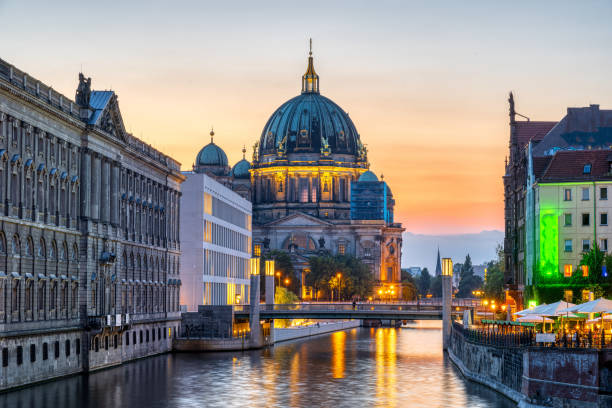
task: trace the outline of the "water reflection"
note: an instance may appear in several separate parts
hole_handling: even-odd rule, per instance
[[[439,328],[424,328],[416,325],[414,329],[357,329],[278,345],[272,349],[241,353],[180,354],[155,357],[85,376],[72,377],[10,393],[0,394],[0,407],[133,407],[334,407],[492,407],[513,407],[512,403],[487,388],[465,381],[441,351],[441,334]]]
[[[345,348],[346,332],[344,331],[332,333],[331,335],[332,345],[332,377],[337,379],[344,378],[345,362]]]

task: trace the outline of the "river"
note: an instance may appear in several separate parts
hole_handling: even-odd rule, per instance
[[[490,389],[465,380],[441,350],[440,322],[418,322],[409,328],[361,328],[278,344],[271,349],[229,353],[169,354],[145,359],[88,375],[74,376],[0,395],[0,408],[51,407],[92,407],[96,408],[127,407],[339,407],[515,407],[513,403]]]

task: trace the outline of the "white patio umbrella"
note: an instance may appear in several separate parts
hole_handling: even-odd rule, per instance
[[[530,314],[518,318],[517,321],[521,322],[542,323],[552,323],[555,321],[554,320],[541,315],[531,314]]]
[[[514,313],[514,315],[521,316],[525,316],[529,314],[538,314],[540,310],[542,310],[547,306],[549,306],[545,303],[542,304],[537,306],[533,308],[530,308],[519,311]]]
[[[603,322],[604,314],[612,309],[612,300],[609,300],[602,297],[588,302],[570,307],[566,309],[561,309],[560,312],[587,313],[601,313],[600,320],[602,324],[601,326],[603,331]]]
[[[570,313],[565,311],[567,309],[571,307],[576,306],[575,304],[560,300],[554,303],[549,304],[542,308],[536,313],[546,316],[564,316]]]
[[[557,311],[563,314],[567,312],[574,313],[608,313],[612,308],[612,301],[604,298],[601,298],[563,309]]]

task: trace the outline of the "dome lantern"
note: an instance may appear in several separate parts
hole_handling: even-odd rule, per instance
[[[302,94],[307,93],[319,93],[319,77],[316,73],[314,67],[312,52],[312,39],[310,39],[310,49],[309,53],[308,64],[306,73],[302,77]]]

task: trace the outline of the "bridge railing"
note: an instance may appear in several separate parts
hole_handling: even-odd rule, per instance
[[[276,304],[272,305],[264,304],[260,304],[260,311],[341,311],[373,311],[439,311],[442,305],[441,299],[426,299],[421,301],[397,302],[357,302],[354,306],[352,302],[305,302],[294,304]],[[474,308],[480,306],[480,300],[476,299],[453,299],[452,307],[469,308]],[[246,305],[237,305],[233,307],[235,312],[248,312],[250,306]]]

